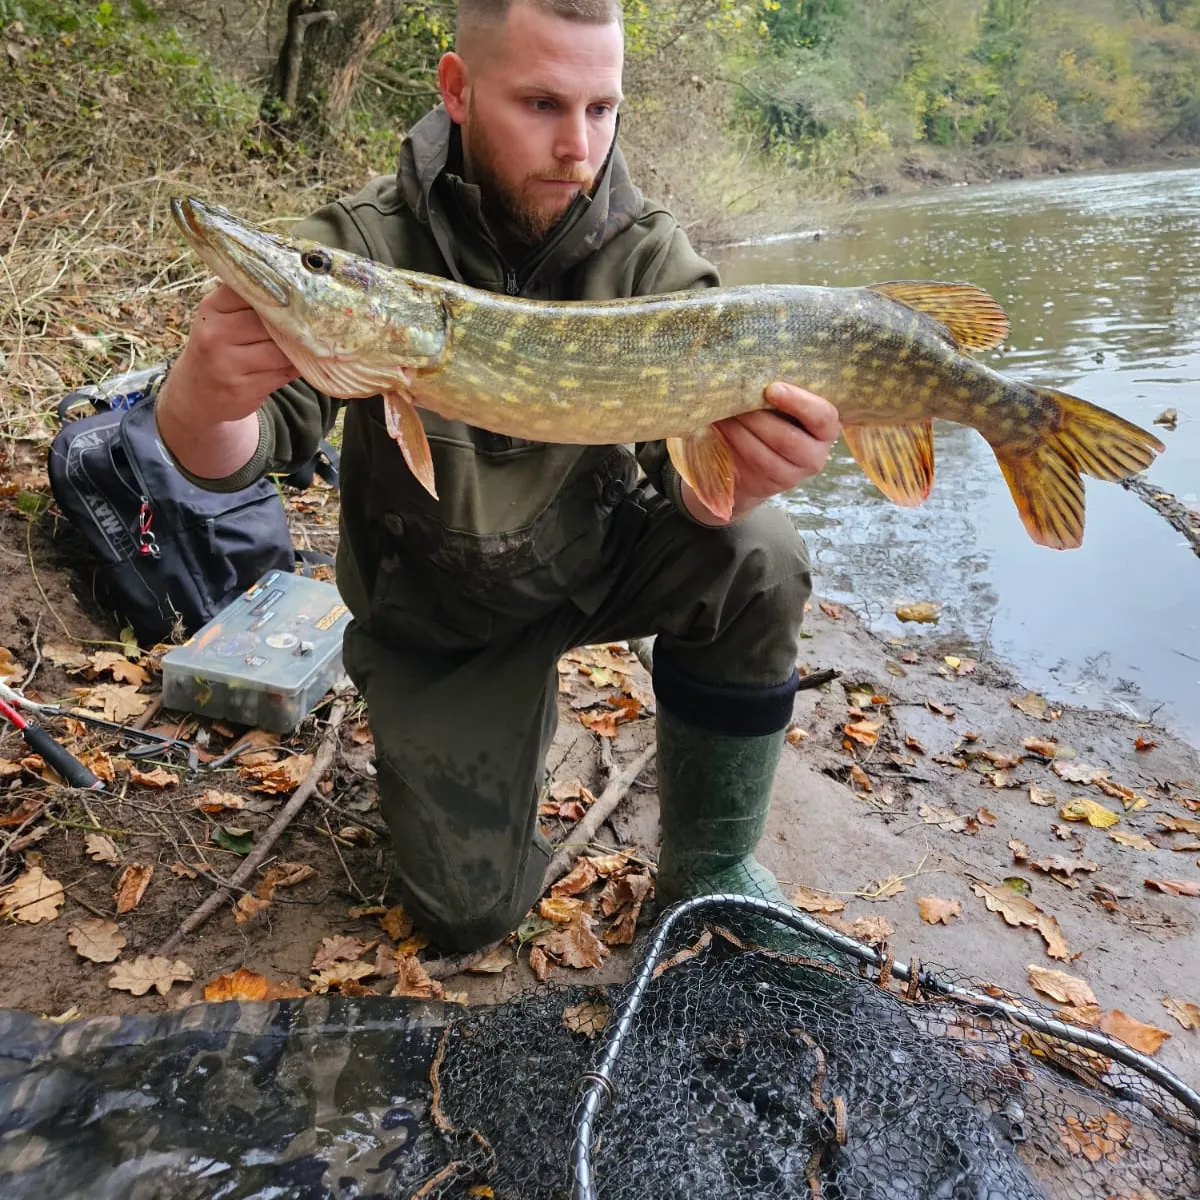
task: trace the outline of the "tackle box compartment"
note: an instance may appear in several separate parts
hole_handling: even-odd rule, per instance
[[[279,570],[266,574],[180,646],[169,651],[163,658],[163,706],[278,732],[291,731],[311,711],[342,673],[342,637],[350,616],[335,585]]]

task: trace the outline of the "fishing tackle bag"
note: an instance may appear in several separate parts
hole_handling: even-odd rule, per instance
[[[331,561],[330,556],[294,549],[278,488],[268,477],[234,493],[211,492],[194,485],[176,468],[157,431],[152,390],[134,391],[117,396],[86,388],[61,400],[58,413],[63,417],[82,400],[101,411],[66,422],[52,442],[47,462],[52,493],[66,518],[95,558],[93,588],[97,600],[130,626],[143,647],[165,640],[178,630],[189,637],[270,569],[293,572],[298,562]],[[323,442],[320,454],[287,480],[306,488],[315,471],[336,485],[337,454]]]

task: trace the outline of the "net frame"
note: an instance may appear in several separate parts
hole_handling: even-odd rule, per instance
[[[980,1014],[1000,1017],[1015,1025],[1105,1055],[1154,1082],[1200,1121],[1200,1094],[1152,1058],[1111,1037],[947,981],[915,960],[911,964],[895,959],[891,950],[879,951],[833,929],[794,908],[751,896],[732,894],[713,894],[692,898],[672,906],[661,917],[645,949],[628,992],[609,1023],[592,1066],[577,1080],[582,1094],[577,1105],[569,1161],[571,1165],[571,1200],[597,1200],[599,1181],[595,1161],[601,1114],[616,1096],[613,1077],[642,1008],[651,991],[666,948],[677,925],[700,913],[713,918],[724,912],[770,919],[828,946],[869,968],[908,983],[910,996],[922,991],[968,1006]]]

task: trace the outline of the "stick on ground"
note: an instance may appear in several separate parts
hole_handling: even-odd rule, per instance
[[[348,706],[345,700],[337,700],[331,710],[328,725],[310,771],[291,798],[265,832],[261,840],[230,879],[230,886],[238,887],[249,878],[271,851],[275,843],[314,792],[321,778],[332,762],[336,750],[340,725]],[[231,897],[230,888],[222,886],[203,901],[155,951],[155,955],[168,956],[174,953],[185,937],[201,925]]]

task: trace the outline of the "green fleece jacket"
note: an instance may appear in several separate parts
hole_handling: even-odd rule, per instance
[[[489,606],[534,618],[570,597],[589,611],[607,589],[611,524],[623,501],[639,484],[639,474],[681,510],[680,481],[660,442],[623,446],[580,446],[523,441],[420,411],[429,440],[440,499],[432,500],[411,474],[385,428],[382,401],[377,397],[346,402],[341,467],[341,515],[338,581],[347,605],[363,621],[381,600],[381,573],[392,578],[398,561],[419,563],[426,586],[460,588]],[[460,131],[441,107],[423,118],[405,139],[396,175],[376,178],[356,196],[331,203],[297,225],[293,233],[394,266],[448,277],[480,288],[542,299],[587,301],[719,285],[716,269],[694,251],[674,217],[635,188],[615,140],[593,196],[579,196],[543,242],[515,267],[505,262],[482,216],[479,189],[463,181]],[[255,454],[242,470],[222,480],[197,481],[214,490],[240,489],[267,472],[287,472],[312,457],[342,404],[299,380],[273,394],[260,411],[260,440]]]

